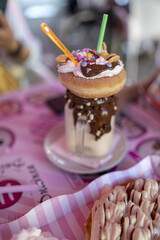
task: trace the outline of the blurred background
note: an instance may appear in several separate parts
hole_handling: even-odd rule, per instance
[[[160,30],[159,26],[160,18],[160,0],[72,0],[39,0],[35,1],[31,0],[8,0],[6,8],[6,14],[14,31],[18,35],[21,31],[20,35],[34,43],[32,49],[35,55],[35,59],[39,64],[34,65],[33,61],[30,69],[27,73],[27,79],[24,80],[24,74],[20,74],[21,69],[17,67],[14,71],[19,77],[23,76],[23,86],[27,86],[31,83],[36,83],[40,81],[45,77],[46,71],[51,75],[57,77],[55,57],[62,53],[55,44],[45,35],[40,26],[42,22],[46,23],[66,46],[70,51],[87,47],[95,49],[97,44],[103,13],[108,13],[109,15],[104,41],[106,42],[109,52],[114,52],[118,53],[124,62],[127,73],[127,83],[128,85],[141,79],[150,73],[159,62],[160,57],[157,53],[157,49],[159,45]]]

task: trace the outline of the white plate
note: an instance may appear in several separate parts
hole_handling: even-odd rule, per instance
[[[70,153],[69,154],[72,159],[68,158],[68,152],[67,147],[59,144],[58,147],[59,148],[58,153],[54,149],[52,146],[55,141],[61,137],[65,138],[65,134],[64,123],[60,123],[55,126],[47,135],[44,142],[44,149],[48,159],[55,165],[59,168],[66,171],[73,173],[82,174],[91,174],[103,172],[103,171],[111,169],[122,161],[126,153],[127,144],[126,139],[123,133],[117,128],[116,127],[115,132],[116,136],[118,134],[120,138],[120,139],[115,147],[111,146],[111,150],[109,154],[112,154],[112,158],[108,161],[102,165],[101,164],[98,168],[94,169],[90,167],[79,164],[74,162],[75,155]],[[61,154],[60,154],[62,149],[63,155]],[[108,158],[108,155],[105,157]],[[65,151],[66,153],[64,156]],[[65,145],[65,140],[64,143]]]

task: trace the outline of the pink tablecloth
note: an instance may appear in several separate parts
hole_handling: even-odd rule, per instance
[[[160,156],[148,156],[137,164],[131,168],[126,170],[112,172],[104,175],[91,182],[91,183],[82,190],[72,194],[66,195],[62,195],[48,200],[42,203],[35,207],[22,217],[16,220],[9,223],[4,224],[0,226],[0,238],[5,240],[9,240],[14,233],[18,233],[21,229],[31,227],[29,226],[34,226],[43,230],[41,231],[47,231],[51,232],[54,236],[60,239],[64,237],[73,240],[80,240],[85,239],[85,235],[84,224],[86,222],[86,218],[94,202],[99,196],[101,190],[105,183],[113,185],[123,183],[131,179],[142,178],[153,178],[160,179]]]
[[[82,202],[76,202],[75,198],[82,196],[80,192],[75,195],[53,198],[65,194],[71,194],[84,188],[91,180],[86,180],[80,175],[68,173],[59,169],[49,162],[45,155],[43,147],[43,142],[46,135],[50,129],[63,119],[63,115],[59,116],[54,113],[43,103],[46,98],[65,92],[59,83],[47,84],[40,85],[31,89],[7,95],[1,96],[0,101],[0,186],[11,183],[22,184],[38,183],[42,186],[38,192],[28,193],[15,193],[11,195],[3,194],[0,195],[0,219],[2,234],[2,239],[9,239],[4,237],[6,229],[4,224],[19,218],[28,212],[30,212],[21,220],[13,222],[10,226],[9,237],[12,232],[16,232],[22,227],[26,227],[29,225],[41,226],[44,228],[47,223],[51,223],[55,219],[60,218],[58,225],[55,221],[52,229],[53,233],[57,225],[56,235],[63,236],[63,232],[60,226],[62,225],[60,216],[71,210],[70,203],[66,209],[61,206],[59,212],[48,214],[48,209],[46,214],[44,206],[55,204],[63,203],[64,199],[72,198],[71,202],[73,202],[77,209],[83,205],[82,213],[74,209],[74,213],[78,219],[78,214],[82,215],[81,224],[86,216],[85,205],[86,199],[82,198]],[[149,108],[145,109],[141,106],[137,105],[128,105],[121,114],[117,117],[117,125],[123,132],[126,136],[128,141],[127,152],[126,156],[120,164],[114,168],[114,171],[127,169],[140,162],[147,155],[160,155],[160,150],[158,147],[160,144],[160,118],[158,113]],[[85,198],[90,198],[91,193],[87,196],[88,190],[85,190]],[[46,215],[42,218],[39,214],[39,209]],[[76,218],[71,216],[71,223]],[[85,189],[90,189],[90,186],[95,186],[94,183]],[[72,232],[70,227],[66,230]],[[74,229],[80,229],[79,225]],[[96,175],[92,178],[95,178],[99,175]],[[71,239],[75,239],[73,236]]]

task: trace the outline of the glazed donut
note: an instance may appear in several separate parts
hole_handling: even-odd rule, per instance
[[[56,62],[58,63],[58,70],[59,78],[62,84],[71,92],[76,95],[83,98],[97,98],[108,97],[113,95],[119,92],[124,86],[126,79],[126,74],[123,63],[120,59],[120,56],[114,53],[109,54],[106,49],[102,49],[101,53],[98,56],[95,50],[87,49],[78,50],[73,53],[77,62],[76,66],[70,59],[69,60],[65,54],[61,55],[56,58]]]
[[[95,78],[89,79],[81,77],[75,76],[72,72],[64,73],[59,73],[59,78],[62,84],[74,94],[80,97],[85,98],[95,98],[108,97],[112,95],[117,93],[123,88],[126,81],[126,72],[124,68],[119,73],[110,77],[108,76],[103,77],[99,78]]]

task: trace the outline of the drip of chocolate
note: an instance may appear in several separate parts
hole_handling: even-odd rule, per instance
[[[86,116],[87,117],[87,121],[90,126],[90,133],[94,135],[96,140],[97,140],[103,135],[111,131],[111,117],[115,114],[117,110],[116,101],[116,97],[112,96],[104,98],[100,98],[88,99],[82,98],[75,95],[68,90],[66,92],[66,104],[68,101],[68,108],[73,109],[74,123],[76,125],[77,120],[80,115]]]
[[[113,70],[118,64],[119,66],[118,62],[113,62],[111,67],[109,67],[106,65],[100,65],[99,63],[99,65],[95,63],[96,62],[90,63],[88,61],[87,66],[84,66],[86,67],[81,66],[81,70],[84,76],[87,77],[92,77],[97,75],[104,71],[109,70]]]

